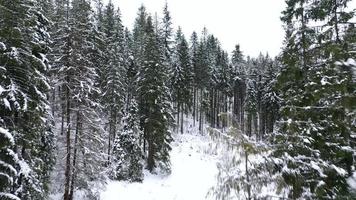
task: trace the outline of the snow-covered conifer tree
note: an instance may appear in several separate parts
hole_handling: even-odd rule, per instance
[[[124,112],[123,122],[123,126],[116,136],[114,144],[113,153],[114,158],[113,163],[114,169],[113,178],[117,180],[125,180],[133,182],[139,181],[143,181],[143,152],[139,143],[139,138],[142,134],[139,125],[139,121],[137,104],[134,99],[131,99],[127,109]]]

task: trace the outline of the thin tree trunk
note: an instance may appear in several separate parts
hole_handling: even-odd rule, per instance
[[[211,127],[215,127],[215,122],[214,124],[215,120],[214,119],[215,115],[214,110],[215,112],[214,97],[214,90],[213,88],[210,92],[210,114],[209,118],[211,119],[209,119],[211,126]]]
[[[203,110],[202,109],[203,95],[202,88],[200,91],[200,104],[199,108],[200,106],[199,113],[199,131],[202,132],[202,114]]]
[[[72,168],[72,172],[70,188],[69,199],[72,200],[73,200],[74,188],[76,176],[76,163],[77,155],[78,143],[78,139],[81,129],[81,122],[80,111],[78,111],[77,114],[77,120],[75,136],[74,143],[74,147],[73,145],[74,150],[73,155]]]
[[[71,143],[70,138],[71,132],[70,105],[70,90],[68,86],[67,85],[67,90],[66,94],[67,100],[67,108],[66,117],[67,117],[66,121],[67,125],[66,138],[66,159],[65,178],[65,183],[64,196],[64,200],[70,200],[69,197],[70,182],[71,178],[70,176],[71,166]]]
[[[110,111],[109,127],[108,145],[108,158],[107,160],[109,166],[110,164],[111,148],[111,142],[113,127],[113,121],[112,117],[113,113],[112,107]]]
[[[254,130],[256,138],[257,141],[259,137],[258,122],[258,114],[256,111],[253,116]]]
[[[54,119],[55,115],[55,109],[56,107],[55,104],[56,106],[55,102],[56,96],[55,98],[56,92],[56,88],[57,87],[53,86],[52,93],[52,116]]]
[[[177,134],[179,132],[180,122],[180,111],[181,113],[180,107],[181,107],[179,99],[178,98],[177,103]],[[179,94],[178,97],[179,98]]]
[[[181,113],[181,125],[180,123],[181,130],[181,134],[183,134],[183,128],[184,124],[183,126],[184,118],[184,108],[183,110],[184,104],[180,105],[182,106]]]
[[[214,119],[215,117],[214,125],[215,123],[215,127],[219,128],[220,126],[219,121],[219,117],[218,117],[220,113],[219,98],[220,95],[218,90],[216,90],[214,96],[214,103],[215,111],[214,115],[215,113]]]
[[[246,173],[247,189],[247,196],[248,194],[247,199],[250,200],[251,200],[251,189],[250,180],[248,168],[248,154],[245,150],[245,169]]]
[[[264,127],[263,116],[262,100],[262,94],[261,90],[262,86],[261,85],[262,79],[262,75],[259,75],[258,88],[258,97],[257,95],[258,101],[258,109],[256,113],[258,122],[256,122],[258,129],[257,127],[256,134],[256,140],[262,139],[261,138],[263,134]]]
[[[196,117],[195,117],[197,122],[198,120],[199,122],[199,112],[200,114],[199,105],[199,92],[197,88],[196,91]]]
[[[117,111],[115,110],[113,114],[113,121],[112,136],[112,143],[113,145],[116,137],[117,122],[118,114],[117,116]]]
[[[64,131],[65,115],[66,110],[65,105],[65,101],[64,94],[62,94],[62,90],[64,89],[60,88],[60,91],[59,91],[62,97],[60,98],[61,100],[61,135],[64,135]]]
[[[266,119],[265,121],[267,111],[266,110],[265,108],[262,108],[260,114],[260,139],[263,139],[264,136],[266,131]]]
[[[240,98],[239,96],[240,100],[239,99],[240,103],[240,117],[241,129],[244,134],[245,132],[245,110],[244,106],[245,106],[244,100],[245,90],[245,85],[242,85],[240,88]]]
[[[71,143],[70,139],[71,135],[71,119],[70,115],[71,109],[71,103],[70,98],[71,100],[70,85],[69,87],[70,81],[70,72],[67,71],[66,78],[66,98],[67,104],[66,108],[67,110],[66,114],[67,119],[67,123],[66,144],[66,149],[67,153],[66,158],[65,179],[64,200],[70,200],[69,197],[70,182],[71,160]],[[67,57],[66,63],[67,61],[67,66],[70,66],[70,60],[69,62],[70,52],[70,45],[71,41],[69,37],[67,37],[66,53],[68,58]],[[68,0],[66,3],[66,22],[68,26],[69,20],[69,6],[70,2]]]
[[[196,118],[196,89],[194,86],[193,91],[193,114],[192,112],[193,118],[193,125],[195,128]]]
[[[147,165],[147,169],[151,172],[153,172],[155,164],[154,161],[154,150],[153,139],[149,133],[148,136],[148,150]]]
[[[247,130],[247,134],[250,138],[252,134],[252,114],[249,112],[247,115],[247,127],[248,125]]]
[[[143,151],[145,156],[146,154],[147,150],[146,152],[147,148],[146,145],[147,147],[147,140],[148,138],[146,129],[144,129],[143,133],[144,137],[143,142]]]

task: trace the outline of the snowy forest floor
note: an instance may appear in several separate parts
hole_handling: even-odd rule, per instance
[[[171,160],[172,173],[167,176],[157,175],[153,175],[146,171],[143,183],[133,183],[114,181],[109,182],[106,188],[106,190],[101,193],[101,200],[139,200],[143,199],[148,200],[187,200],[191,199],[198,200],[211,199],[207,195],[209,191],[216,183],[216,175],[218,172],[216,165],[219,157],[212,152],[212,141],[208,136],[199,134],[199,132],[196,128],[188,126],[183,134],[174,133],[174,142],[172,143]]]

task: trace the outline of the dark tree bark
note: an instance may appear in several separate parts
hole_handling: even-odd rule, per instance
[[[147,133],[149,138],[148,139],[148,149],[147,166],[147,170],[150,170],[148,171],[153,172],[154,168],[155,168],[154,155],[155,150],[153,140],[150,135],[152,133]]]
[[[203,92],[204,91],[200,90],[200,107],[199,111],[200,109],[199,114],[199,131],[202,132],[202,116],[203,110],[202,106],[203,100]]]
[[[184,126],[183,124],[184,120],[184,109],[183,108],[184,104],[181,104],[182,107],[181,112],[181,121],[180,126],[181,130],[181,134],[183,134],[183,130]]]
[[[81,120],[80,111],[78,111],[77,114],[77,121],[75,135],[73,150],[73,154],[72,169],[71,181],[70,188],[69,199],[72,200],[73,200],[74,189],[76,176],[76,163],[77,159],[78,143],[78,138],[80,134],[82,125]]]
[[[65,183],[64,196],[64,200],[70,200],[69,194],[70,186],[71,174],[70,176],[71,168],[71,124],[71,119],[70,114],[71,116],[71,112],[70,105],[71,107],[70,98],[70,90],[68,85],[66,91],[67,104],[66,109],[67,107],[66,118],[67,127],[66,136],[66,158],[65,177]],[[68,77],[67,80],[69,83]]]
[[[195,128],[196,114],[196,89],[194,86],[193,91],[193,109],[192,113],[193,119],[193,125]]]

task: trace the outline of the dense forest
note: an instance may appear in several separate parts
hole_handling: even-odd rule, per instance
[[[274,184],[278,193],[283,193],[283,199],[356,199],[356,188],[351,183],[356,182],[356,45],[355,11],[347,7],[351,0],[286,0],[286,8],[280,15],[286,32],[282,52],[275,58],[262,54],[255,59],[243,54],[242,47],[236,45],[234,52],[226,52],[217,38],[205,28],[200,33],[194,32],[187,37],[181,27],[174,28],[168,4],[164,6],[160,15],[151,15],[143,5],[139,8],[132,30],[123,26],[120,11],[111,1],[106,5],[100,0],[0,0],[0,200],[33,200],[48,199],[49,193],[62,193],[63,200],[72,200],[76,189],[87,190],[87,199],[98,199],[91,191],[92,183],[108,179],[140,182],[144,179],[143,172],[171,174],[170,153],[173,134],[183,134],[185,118],[192,118],[202,134],[210,134],[225,140],[228,146],[239,144],[245,157],[246,167],[238,176],[221,175],[215,193],[217,199],[226,199],[235,190],[246,192],[246,199],[269,199],[260,195],[262,185]],[[259,153],[263,159],[248,163],[248,156]],[[235,170],[230,162],[230,168],[220,170]]]

